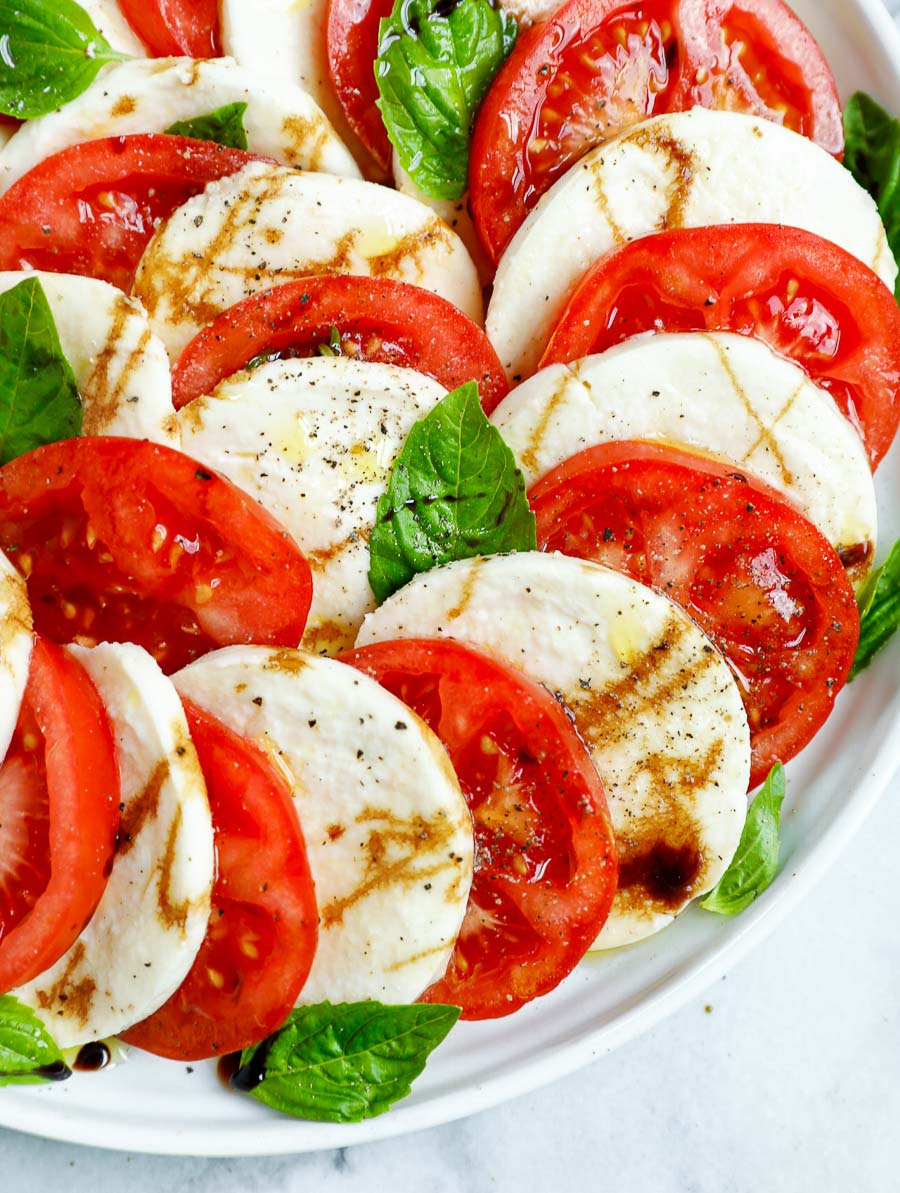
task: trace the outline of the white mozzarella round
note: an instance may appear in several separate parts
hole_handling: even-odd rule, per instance
[[[8,291],[29,277],[38,277],[49,304],[64,354],[71,365],[83,404],[83,435],[112,435],[146,439],[178,448],[180,442],[172,399],[170,367],[165,347],[150,329],[147,315],[139,301],[128,297],[108,283],[90,277],[44,272],[34,273],[0,272],[0,293]]]
[[[548,366],[512,391],[493,413],[493,420],[512,450],[530,485],[568,457],[603,441],[634,439],[673,443],[700,450],[740,465],[787,496],[839,550],[862,546],[871,548],[852,574],[857,582],[864,579],[874,555],[877,519],[874,484],[866,453],[857,431],[839,411],[830,394],[818,387],[798,365],[774,353],[765,343],[735,333],[688,333],[637,336],[605,352],[565,365]]]
[[[262,747],[291,782],[314,882],[319,911],[319,936],[313,965],[299,1001],[307,1004],[375,999],[403,1004],[415,1000],[446,968],[466,907],[473,866],[473,832],[471,819],[448,758],[438,739],[398,700],[366,676],[338,662],[299,651],[249,647],[229,647],[206,655],[173,677],[179,692],[242,736]]]
[[[118,846],[109,880],[94,915],[73,945],[55,965],[14,993],[45,1022],[59,1046],[65,1049],[120,1032],[153,1013],[175,992],[189,971],[207,931],[215,866],[212,824],[205,784],[178,694],[147,652],[134,645],[102,644],[90,649],[69,648],[91,677],[107,710],[116,744],[123,806]]]
[[[594,947],[607,949],[642,939],[668,924],[693,898],[711,888],[724,873],[737,846],[745,817],[750,767],[749,729],[738,689],[726,662],[687,615],[665,598],[615,571],[568,557],[535,552],[462,561],[418,576],[366,618],[358,645],[400,637],[450,636],[499,653],[549,689],[568,707],[596,765],[606,791],[620,855],[620,886],[609,918]],[[681,857],[682,877],[661,893],[646,876],[654,858],[666,859],[669,850]]]
[[[897,268],[874,202],[837,160],[806,138],[772,122],[744,114],[698,109],[653,118],[589,152],[546,193],[510,242],[499,265],[487,318],[487,331],[510,377],[525,377],[534,370],[563,307],[586,270],[617,245],[664,229],[750,222],[776,223],[803,228],[839,245],[871,267],[893,289]]]
[[[137,59],[105,67],[82,95],[52,113],[24,124],[0,152],[0,192],[44,159],[72,145],[109,136],[165,132],[173,123],[205,115],[227,104],[245,102],[248,106],[244,116],[249,151],[273,158],[289,166],[355,177],[360,173],[352,157],[312,98],[301,88],[253,72],[227,58],[208,59],[170,58],[162,59]]]
[[[393,278],[427,288],[452,302],[477,322],[482,322],[482,294],[476,270],[460,239],[422,203],[373,183],[252,163],[233,176],[211,183],[203,193],[190,199],[159,228],[145,251],[136,275],[134,291],[149,311],[153,328],[175,357],[201,328],[222,311],[254,293],[313,274],[335,273]]]
[[[114,49],[138,58],[147,57],[147,51],[140,39],[133,31],[124,16],[117,0],[78,0],[80,7],[85,10],[97,29]]]
[[[212,396],[197,399],[178,413],[184,451],[248,491],[286,528],[305,553],[313,571],[313,600],[302,646],[315,653],[333,654],[352,645],[364,616],[375,604],[367,578],[369,559],[368,542],[379,497],[384,491],[393,462],[415,421],[434,407],[446,391],[439,383],[412,370],[391,365],[321,357],[312,359],[275,361],[237,375],[220,385]]]
[[[0,550],[0,765],[5,756],[17,722],[22,697],[27,683],[33,642],[31,610],[25,581],[4,553]]]

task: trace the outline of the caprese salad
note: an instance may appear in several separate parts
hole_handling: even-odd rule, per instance
[[[900,311],[897,306],[900,125],[864,95],[842,107],[817,43],[780,0],[310,0],[89,0],[0,0],[0,718],[0,1084],[48,1082],[105,1062],[112,1038],[173,1060],[226,1059],[233,1087],[299,1117],[356,1122],[400,1099],[456,1020],[503,1017],[556,988],[588,952],[637,945],[694,905],[727,916],[743,910],[775,878],[785,765],[819,732],[845,683],[869,663],[900,624],[900,549],[878,552],[874,475],[900,424]]]

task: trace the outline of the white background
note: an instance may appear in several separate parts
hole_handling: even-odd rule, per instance
[[[562,1082],[467,1120],[397,1140],[312,1156],[241,1160],[185,1160],[131,1156],[52,1143],[0,1130],[0,1188],[40,1193],[57,1188],[98,1193],[232,1193],[363,1190],[367,1193],[485,1193],[496,1190],[609,1190],[622,1193],[892,1193],[900,1187],[900,948],[897,925],[900,908],[900,777],[835,868],[785,925],[709,993],[642,1038]],[[900,0],[889,0],[889,7],[900,15]]]

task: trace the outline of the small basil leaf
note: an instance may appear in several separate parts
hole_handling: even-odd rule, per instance
[[[786,790],[784,767],[779,763],[775,763],[760,791],[750,805],[737,849],[730,865],[716,886],[700,904],[704,909],[722,915],[731,916],[742,912],[770,885],[776,874],[780,847],[779,833],[781,808]]]
[[[330,330],[329,340],[327,344],[321,344],[317,346],[317,351],[320,356],[335,357],[343,355],[342,345],[340,332],[336,326],[332,326]]]
[[[241,1066],[231,1083],[274,1109],[304,1119],[332,1122],[357,1122],[382,1114],[408,1093],[434,1048],[442,1042],[461,1013],[458,1007],[424,1004],[389,1006],[374,1001],[339,1005],[327,1003],[299,1008],[292,1013],[284,1026],[262,1043],[241,1052]]]
[[[248,106],[246,102],[236,102],[221,107],[207,114],[174,123],[164,131],[168,134],[214,142],[227,147],[242,150],[248,149],[248,140],[243,118]]]
[[[0,112],[21,119],[31,119],[47,114],[80,95],[91,84],[103,65],[110,62],[126,60],[128,56],[112,49],[96,28],[87,13],[72,0],[0,0]]]
[[[386,493],[378,501],[375,526],[370,537],[369,583],[379,604],[418,573],[455,560],[510,551],[536,550],[536,522],[527,500],[525,481],[508,446],[481,409],[476,382],[469,382],[447,395],[413,427],[394,464]]]
[[[396,0],[390,17],[379,24],[379,49],[375,69],[380,98],[378,103],[387,132],[403,167],[422,192],[431,198],[456,200],[462,197],[466,188],[471,130],[474,117],[487,89],[515,42],[516,26],[513,18],[486,0]]]
[[[35,278],[28,278],[0,296],[0,463],[5,463],[41,445],[79,435],[82,424],[82,406],[73,372],[62,350],[50,307],[39,281]]]
[[[858,91],[849,100],[844,111],[845,147],[844,163],[856,179],[874,198],[886,230],[888,241],[895,258],[900,262],[900,122],[886,111],[873,99],[864,93]],[[895,287],[895,295],[900,301],[900,276]]]
[[[10,994],[0,996],[0,1085],[29,1084],[61,1080],[70,1076],[71,1072],[64,1062],[62,1054],[42,1023],[31,1010]]]
[[[868,667],[877,653],[881,650],[900,627],[900,539],[894,545],[885,562],[875,573],[862,595],[860,602],[860,638],[849,677],[850,681]]]

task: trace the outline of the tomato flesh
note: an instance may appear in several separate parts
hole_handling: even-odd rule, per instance
[[[221,56],[218,0],[119,0],[119,5],[130,26],[154,57],[186,56],[196,58],[208,58]]]
[[[322,344],[327,345],[333,328],[340,333],[342,354],[355,359],[400,365],[431,376],[451,391],[468,380],[478,380],[483,407],[489,414],[506,394],[509,387],[501,363],[484,332],[453,305],[437,295],[391,279],[326,275],[307,278],[252,296],[228,310],[203,329],[186,348],[173,371],[173,399],[177,409],[199,396],[212,393],[217,385],[258,357],[316,357]]]
[[[0,198],[0,270],[33,269],[93,276],[129,292],[140,257],[159,223],[211,181],[232,174],[257,156],[209,142],[160,134],[142,134],[97,140],[73,146],[49,157],[19,179]]]
[[[816,383],[827,390],[864,439],[873,469],[888,451],[900,424],[900,312],[892,293],[867,266],[837,246],[803,230],[754,224],[673,230],[627,243],[596,263],[584,277],[560,317],[543,356],[540,367],[602,352],[629,337],[651,331],[730,331],[762,339],[776,351],[800,364]]]
[[[459,1004],[466,1019],[494,1018],[511,1013],[526,1002],[553,989],[576,965],[604,925],[613,899],[617,873],[616,850],[602,786],[585,747],[563,709],[548,692],[504,662],[451,640],[409,640],[373,644],[343,656],[343,660],[372,676],[426,721],[446,746],[475,824],[475,872],[465,919],[446,974],[425,993],[423,1000]]]
[[[0,993],[24,984],[54,964],[72,945],[95,910],[105,888],[112,863],[119,820],[119,776],[114,744],[105,710],[87,673],[63,650],[37,636],[33,649],[28,681],[11,745],[0,769]]]
[[[290,787],[259,748],[188,702],[184,707],[208,790],[214,826],[217,866],[208,931],[187,978],[161,1009],[123,1035],[127,1042],[166,1058],[194,1060],[238,1050],[260,1041],[280,1027],[293,1007],[311,967],[317,941],[318,915],[313,881]]]
[[[392,152],[391,145],[377,105],[379,94],[375,78],[374,65],[378,55],[379,23],[390,16],[394,0],[327,0],[326,45],[329,71],[335,91],[349,125],[383,172],[390,172]]]
[[[655,588],[682,606],[722,651],[738,682],[750,724],[752,753],[751,787],[762,781],[776,761],[787,762],[807,744],[822,725],[848,675],[858,641],[859,619],[853,591],[835,550],[803,516],[770,488],[727,465],[673,448],[623,441],[604,444],[574,456],[539,481],[530,492],[540,548],[596,561]]]
[[[0,468],[0,547],[26,579],[35,627],[53,641],[92,645],[99,641],[134,642],[148,650],[168,674],[217,646],[250,642],[294,647],[301,639],[311,599],[312,583],[308,562],[286,532],[242,490],[176,451],[146,441],[93,437],[47,445]]]

